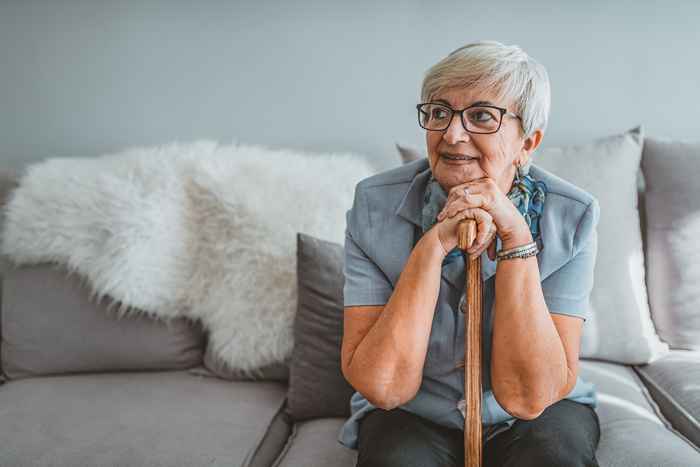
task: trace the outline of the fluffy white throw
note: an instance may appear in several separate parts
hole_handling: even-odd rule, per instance
[[[296,232],[303,232],[327,240],[343,243],[346,211],[351,207],[355,183],[376,171],[366,159],[349,153],[315,154],[243,144],[219,145],[211,140],[136,148],[95,158],[53,158],[27,166],[7,204],[2,252],[16,264],[61,263],[89,283],[92,300],[107,295],[118,301],[119,318],[130,312],[143,312],[164,320],[182,316],[201,321],[209,334],[210,352],[233,368],[245,372],[289,358],[293,344],[292,326],[297,304],[296,258]]]

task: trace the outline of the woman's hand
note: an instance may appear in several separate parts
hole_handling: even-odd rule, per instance
[[[453,220],[454,229],[452,233],[456,236],[456,225],[464,218],[468,217],[477,219],[477,238],[471,248],[467,250],[471,257],[477,257],[485,248],[489,248],[489,258],[495,261],[495,236],[499,235],[503,244],[508,243],[510,238],[521,236],[525,232],[529,233],[529,228],[523,217],[507,196],[502,192],[493,179],[486,177],[455,186],[449,191],[447,200],[443,209],[438,215],[437,220],[452,219],[460,213],[464,213],[457,220]],[[486,229],[485,220],[480,226],[478,217],[485,219],[476,209],[488,213],[490,223],[496,227],[493,232],[486,230],[482,233],[480,229]],[[488,241],[485,245],[479,240]],[[480,232],[483,237],[478,237]],[[471,255],[473,250],[476,255]],[[464,193],[466,188],[468,193]]]
[[[448,252],[455,248],[458,244],[458,224],[464,219],[475,219],[477,226],[477,234],[475,239],[471,246],[467,249],[470,259],[480,256],[484,249],[489,248],[489,257],[494,261],[496,256],[495,249],[495,245],[496,227],[490,214],[486,211],[480,208],[464,208],[461,210],[456,210],[450,215],[444,215],[434,227],[438,229],[438,236],[445,251]]]

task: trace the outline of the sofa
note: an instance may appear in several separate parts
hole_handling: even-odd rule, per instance
[[[350,467],[356,464],[356,452],[338,443],[338,433],[348,414],[347,401],[352,390],[302,378],[293,369],[295,354],[285,363],[262,369],[256,377],[227,377],[208,355],[207,334],[198,322],[180,318],[167,324],[140,314],[119,319],[112,315],[109,296],[96,301],[81,278],[58,264],[15,265],[3,256],[0,271],[0,466],[141,466]],[[638,128],[583,147],[559,148],[541,161],[571,158],[587,152],[608,157],[600,145],[630,144],[640,157],[624,160],[636,167],[636,223],[644,257],[621,254],[611,259],[645,281],[645,287],[603,283],[598,313],[596,334],[586,333],[579,369],[583,378],[594,383],[598,392],[597,412],[601,421],[601,437],[597,455],[601,466],[700,466],[700,317],[693,305],[700,296],[700,266],[693,264],[694,241],[700,234],[700,187],[695,181],[700,174],[700,144],[649,138]],[[337,359],[342,333],[342,295],[342,245],[299,235],[299,284],[310,290],[332,277],[336,297],[316,301],[318,306],[336,307],[324,370],[335,373],[335,385],[342,377]],[[622,305],[605,295],[631,287],[630,301],[643,292],[645,318],[654,329],[618,323],[627,318]],[[6,203],[18,185],[19,173],[6,170],[0,174],[0,203]],[[298,407],[290,411],[290,391],[305,384],[313,394],[307,394],[306,416],[300,416]],[[630,235],[621,227],[601,233],[600,244],[619,242],[614,236]],[[423,154],[402,148],[404,167]],[[312,266],[317,248],[332,265]],[[328,409],[327,398],[341,394],[340,408]],[[643,335],[645,350],[640,350],[637,335]],[[295,352],[303,341],[296,333]],[[307,325],[306,336],[316,331]],[[295,322],[296,329],[310,323]],[[595,271],[603,280],[605,271]]]

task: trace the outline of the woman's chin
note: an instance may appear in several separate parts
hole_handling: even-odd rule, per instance
[[[465,167],[461,171],[459,166],[451,166],[438,164],[434,172],[434,176],[444,188],[448,189],[454,186],[472,181],[480,178],[483,176],[481,171]]]

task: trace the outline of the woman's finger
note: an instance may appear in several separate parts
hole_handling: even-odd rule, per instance
[[[488,247],[488,255],[491,260],[494,261],[496,260],[496,236],[494,235],[492,240]]]
[[[494,235],[494,231],[495,227],[492,223],[487,224],[489,225],[482,226],[480,230],[478,229],[477,236],[472,246],[468,249],[468,253],[480,253],[484,251],[488,245],[492,236]]]
[[[469,251],[470,259],[478,258],[486,249],[491,249],[489,248],[496,243],[492,240],[496,238],[496,229],[493,225],[491,232],[484,243],[479,245],[477,249],[473,252]],[[492,260],[495,259],[495,254],[493,259],[489,256]]]
[[[484,198],[481,194],[470,195],[466,198],[455,198],[452,202],[446,203],[442,210],[437,217],[438,221],[440,221],[446,217],[451,218],[459,212],[467,208],[480,208],[483,210],[488,212],[484,207]]]
[[[460,220],[466,218],[471,218],[475,220],[477,225],[477,234],[471,246],[467,248],[467,252],[475,251],[478,248],[485,244],[486,241],[491,232],[493,220],[490,214],[482,209],[478,208],[464,208],[458,213]]]

